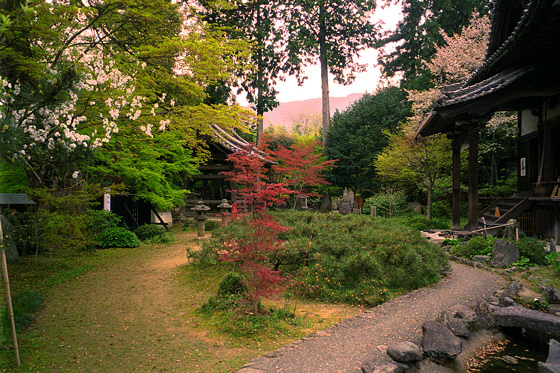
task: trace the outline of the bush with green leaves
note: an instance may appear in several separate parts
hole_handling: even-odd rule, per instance
[[[403,218],[407,225],[412,228],[416,230],[441,229],[449,229],[449,220],[440,218],[435,218],[429,221],[424,215],[410,214]]]
[[[18,332],[22,332],[33,323],[35,319],[34,314],[40,310],[43,306],[44,301],[44,297],[37,293],[32,291],[24,291],[15,295],[12,299],[12,306],[16,328]],[[3,310],[1,319],[2,323],[2,328],[5,338],[9,337],[11,328],[7,305]]]
[[[476,255],[487,255],[491,254],[495,238],[491,237],[486,238],[481,236],[477,236],[471,238],[467,241],[455,246],[451,250],[451,254],[469,259]]]
[[[98,234],[109,228],[116,227],[120,225],[123,218],[110,211],[102,210],[89,210],[87,213],[88,218],[87,225],[86,225],[89,232],[93,234]]]
[[[242,278],[237,272],[231,272],[226,274],[218,286],[217,297],[223,297],[231,295],[243,295],[247,293],[247,289],[245,284]]]
[[[320,214],[309,212],[287,211],[273,213],[281,225],[291,228],[279,236],[283,243],[282,248],[269,256],[270,264],[276,268],[291,276],[295,285],[290,291],[300,296],[334,302],[343,302],[354,304],[376,305],[392,297],[426,285],[438,281],[448,265],[446,256],[441,249],[423,239],[418,231],[411,229],[399,219],[373,218],[363,215]],[[227,238],[246,236],[248,230],[244,228],[246,222],[240,220],[215,231],[211,240],[204,245],[196,261],[208,264],[217,263],[217,256]]]
[[[159,238],[165,235],[166,232],[163,228],[153,224],[144,224],[133,231],[141,241],[151,240],[149,239]]]
[[[524,237],[519,239],[519,240],[515,245],[518,251],[519,251],[520,257],[524,257],[529,259],[531,263],[538,265],[547,265],[546,253],[547,254],[544,248],[544,243],[536,239],[529,237]]]
[[[363,213],[367,215],[371,213],[371,207],[375,205],[377,216],[384,217],[392,217],[401,216],[411,211],[410,207],[408,206],[406,193],[403,191],[393,191],[389,190],[389,191],[378,193],[366,199],[363,206]]]
[[[210,219],[209,219],[205,221],[205,231],[207,232],[211,232],[217,229],[217,228],[221,226],[221,221]],[[193,219],[189,219],[183,226],[183,231],[192,230],[196,230],[198,226],[198,221]]]
[[[98,235],[97,234],[96,240],[97,244],[102,248],[134,248],[140,246],[140,241],[136,235],[132,232],[124,228],[118,227],[113,227],[107,229]]]

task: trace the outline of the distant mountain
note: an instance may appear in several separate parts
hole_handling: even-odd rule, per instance
[[[264,127],[283,125],[287,128],[291,128],[292,120],[302,115],[310,116],[319,115],[320,117],[322,110],[322,99],[320,98],[296,101],[280,103],[278,107],[271,111],[264,114]],[[344,111],[349,105],[363,96],[363,93],[357,93],[344,97],[330,97],[330,107],[331,115],[337,110]]]

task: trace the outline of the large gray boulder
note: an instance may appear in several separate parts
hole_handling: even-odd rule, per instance
[[[546,363],[540,362],[538,364],[539,373],[560,373],[560,343],[553,339],[549,340],[549,353],[547,358]]]
[[[477,322],[481,328],[486,329],[492,328],[494,325],[494,316],[489,304],[485,300],[481,300],[476,306],[475,311],[477,318]]]
[[[446,324],[455,335],[460,337],[469,338],[472,330],[476,329],[476,314],[474,310],[465,305],[457,304],[446,309],[440,314],[437,320]]]
[[[557,289],[551,286],[547,286],[540,289],[542,290],[544,295],[549,303],[556,303],[554,304],[560,303],[560,290]]]
[[[401,342],[394,343],[388,346],[387,353],[392,359],[398,362],[405,363],[411,363],[416,362],[422,360],[422,353],[418,345],[412,342],[406,341],[399,341]]]
[[[514,242],[497,239],[494,244],[492,251],[492,259],[491,264],[496,267],[501,267],[503,268],[508,267],[515,262],[519,260],[520,256]]]
[[[560,335],[560,317],[555,315],[518,306],[511,307],[506,307],[498,309],[494,314],[495,321],[496,325],[506,327],[514,327],[530,329],[553,334]]]
[[[462,342],[446,325],[441,322],[435,321],[428,321],[423,324],[422,328],[423,332],[422,345],[425,354],[430,357],[439,358],[455,359],[462,350]]]

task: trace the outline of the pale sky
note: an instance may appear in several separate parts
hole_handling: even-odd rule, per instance
[[[358,75],[353,84],[345,86],[335,83],[329,74],[329,83],[330,97],[345,97],[353,93],[357,93],[374,92],[378,86],[381,74],[378,66],[376,66],[377,56],[377,50],[371,48],[363,51],[360,56],[358,63],[367,64],[367,71]],[[280,102],[284,102],[297,101],[322,97],[321,87],[320,70],[319,65],[308,66],[304,69],[305,73],[308,78],[302,86],[298,86],[296,78],[288,76],[285,82],[280,82],[275,86],[279,93],[277,97]],[[378,9],[373,17],[374,22],[383,20],[385,30],[394,30],[401,17],[401,4],[387,6],[383,9]],[[238,97],[239,103],[243,106],[248,105],[244,97]]]

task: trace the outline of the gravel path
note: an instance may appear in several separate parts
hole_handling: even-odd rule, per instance
[[[363,362],[382,359],[389,359],[385,353],[386,348],[390,343],[401,340],[420,341],[422,324],[426,321],[435,319],[443,309],[458,303],[472,305],[482,298],[486,298],[505,285],[505,281],[499,276],[486,271],[457,263],[451,262],[452,272],[450,276],[436,285],[420,289],[395,299],[322,331],[255,359],[241,369],[239,373],[276,372],[292,372],[296,373],[309,372],[321,373],[359,371]]]

